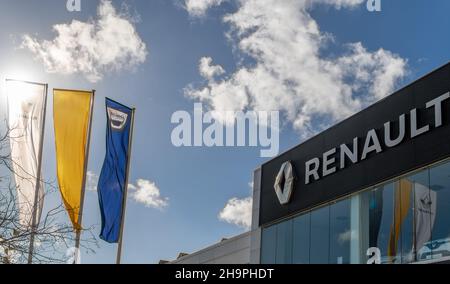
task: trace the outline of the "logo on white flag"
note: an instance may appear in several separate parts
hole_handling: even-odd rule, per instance
[[[41,160],[41,155],[40,151],[41,147],[44,122],[44,111],[46,99],[46,93],[47,89],[46,85],[9,80],[7,80],[7,118],[10,136],[11,160],[17,195],[19,210],[19,219],[21,224],[29,227],[32,223],[33,209],[36,204],[36,223],[38,223],[43,203],[44,194],[43,185],[39,173],[39,168]]]

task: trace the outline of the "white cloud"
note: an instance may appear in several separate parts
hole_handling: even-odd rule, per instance
[[[322,4],[331,5],[337,8],[337,9],[346,8],[352,8],[357,6],[364,2],[367,2],[367,0],[307,0],[307,1],[310,5],[315,4]]]
[[[145,205],[147,207],[158,209],[162,209],[166,208],[169,204],[169,199],[161,197],[160,189],[156,185],[155,183],[148,180],[143,179],[139,179],[136,181],[136,185],[131,183],[128,184],[129,197],[138,203]],[[86,187],[88,191],[97,191],[99,176],[91,171],[87,171],[87,185]]]
[[[205,15],[208,9],[213,7],[218,6],[225,2],[231,0],[184,0],[185,4],[184,6],[190,15],[196,17],[201,17]],[[311,6],[315,4],[325,4],[334,6],[338,9],[345,8],[351,8],[356,6],[362,3],[367,0],[304,0],[305,4]]]
[[[137,179],[136,185],[130,184],[128,189],[133,192],[129,195],[133,200],[144,205],[149,208],[162,209],[166,208],[169,204],[169,199],[167,198],[161,197],[160,189],[156,185],[155,183],[148,180],[142,179]]]
[[[98,182],[99,180],[99,176],[93,172],[92,171],[88,171],[87,174],[87,185],[86,187],[88,191],[97,191]]]
[[[245,229],[251,229],[252,211],[252,199],[253,198],[249,197],[244,199],[233,198],[229,200],[225,206],[219,214],[219,219],[230,224],[236,225]]]
[[[215,6],[218,6],[227,0],[185,0],[185,7],[189,14],[193,16],[199,17],[204,15],[208,9]]]
[[[352,230],[348,230],[344,232],[338,235],[338,241],[340,244],[344,244],[350,242],[350,241],[358,238],[358,234],[356,231]]]
[[[147,47],[138,34],[133,23],[125,13],[118,13],[110,0],[101,0],[98,9],[98,19],[82,22],[74,19],[70,24],[57,24],[52,27],[57,35],[53,40],[40,40],[29,35],[23,37],[22,47],[31,51],[38,60],[42,62],[47,72],[65,74],[65,75],[82,73],[90,82],[96,82],[102,79],[105,73],[127,69],[131,69],[146,61]]]
[[[284,116],[304,138],[324,129],[330,125],[351,115],[392,92],[398,82],[406,73],[406,60],[395,54],[382,48],[370,52],[360,42],[345,44],[343,54],[330,56],[324,55],[324,49],[334,43],[332,35],[321,31],[318,24],[309,13],[310,7],[314,4],[330,5],[336,8],[351,8],[361,4],[363,0],[236,0],[237,6],[236,12],[224,16],[224,22],[230,25],[230,30],[227,36],[244,57],[251,60],[243,60],[235,72],[225,74],[218,79],[201,69],[200,74],[206,79],[204,85],[199,87],[190,86],[186,88],[185,93],[188,97],[208,104],[211,110],[227,111],[264,110],[268,111],[279,110]],[[223,70],[220,65],[212,66],[212,59],[208,59],[207,70]],[[205,7],[211,6],[209,1],[196,1],[198,6]]]
[[[201,76],[209,80],[213,80],[216,76],[224,75],[225,71],[221,66],[217,65],[212,65],[213,58],[209,57],[204,57],[200,59],[199,69]]]

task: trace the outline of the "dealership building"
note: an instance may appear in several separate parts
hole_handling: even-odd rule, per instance
[[[190,255],[182,254],[174,263],[231,263],[292,264],[345,264],[378,263],[388,264],[448,262],[450,258],[450,67],[449,63],[360,112],[262,165],[254,174],[252,228],[250,232],[222,242]]]

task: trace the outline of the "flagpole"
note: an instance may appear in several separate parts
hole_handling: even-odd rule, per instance
[[[78,222],[81,228],[76,228],[75,251],[74,260],[73,264],[77,264],[78,259],[80,255],[80,247],[82,228],[81,229],[82,223],[83,211],[84,205],[84,201],[86,186],[87,178],[86,180],[87,172],[87,168],[88,164],[90,147],[91,133],[93,117],[94,106],[95,94],[96,90],[92,90],[92,95],[90,103],[90,116],[89,127],[87,137],[87,143],[85,151],[86,151],[85,155],[84,168],[83,174],[82,187],[80,201],[80,206]]]
[[[30,238],[29,251],[28,260],[28,264],[32,264],[33,258],[34,248],[35,234],[37,223],[38,223],[37,218],[37,209],[39,201],[39,194],[41,182],[42,162],[43,146],[45,130],[46,114],[47,105],[48,89],[48,84],[45,84],[44,87],[45,91],[44,102],[43,114],[42,123],[42,130],[40,139],[39,152],[39,158],[37,171],[37,175],[36,179],[37,181],[36,185],[34,202],[32,216],[32,224]]]
[[[128,186],[129,175],[131,160],[132,144],[133,140],[135,112],[137,110],[134,108],[132,109],[131,118],[131,124],[129,138],[129,142],[127,154],[127,169],[125,181],[123,198],[122,205],[122,209],[120,229],[119,236],[118,249],[117,253],[116,264],[121,264],[123,237],[125,218],[127,200]]]

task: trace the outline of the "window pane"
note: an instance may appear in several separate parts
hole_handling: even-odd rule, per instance
[[[329,223],[330,213],[329,206],[311,212],[311,245],[310,262],[313,264],[327,264],[329,259]]]
[[[292,219],[284,222],[277,225],[277,235],[276,256],[276,264],[292,264]]]
[[[431,231],[429,227],[423,227],[423,223],[417,221],[419,220],[414,221],[414,215],[417,218],[421,218],[423,212],[414,212],[414,204],[416,196],[420,196],[422,193],[428,195],[429,187],[429,174],[428,170],[426,170],[405,178],[404,178],[399,181],[399,185],[401,193],[401,211],[400,216],[401,223],[399,227],[401,231],[399,235],[401,240],[402,263],[409,263],[417,261],[414,244],[414,222],[416,222],[416,232],[422,236],[427,235],[426,241],[429,241]],[[423,245],[423,244],[418,244],[420,249]],[[418,209],[416,205],[416,210]]]
[[[350,244],[352,240],[351,223],[350,216],[351,204],[350,200],[345,200],[338,203],[334,204],[330,206],[330,258],[329,263],[336,264],[350,264]]]
[[[400,241],[395,242],[396,234],[394,214],[394,182],[369,191],[362,194],[364,201],[361,210],[365,212],[361,213],[362,223],[365,225],[362,229],[362,239],[365,239],[363,254],[370,248],[377,248],[380,250],[382,263],[398,263],[401,261],[400,257]]]
[[[310,220],[311,216],[309,212],[306,214],[298,217],[293,220],[293,264],[310,264],[310,234],[311,230],[310,225]]]
[[[448,256],[450,256],[450,228],[449,224],[450,212],[450,164],[447,163],[431,169],[430,172],[430,190],[428,196],[423,196],[420,201],[420,205],[423,206],[424,212],[431,212],[428,219],[432,229],[432,242],[425,243],[425,248],[420,252],[423,260],[425,255],[431,251],[433,259]]]
[[[261,262],[263,264],[275,264],[276,262],[276,226],[271,226],[271,227],[264,229],[263,228],[262,237],[262,241]]]

